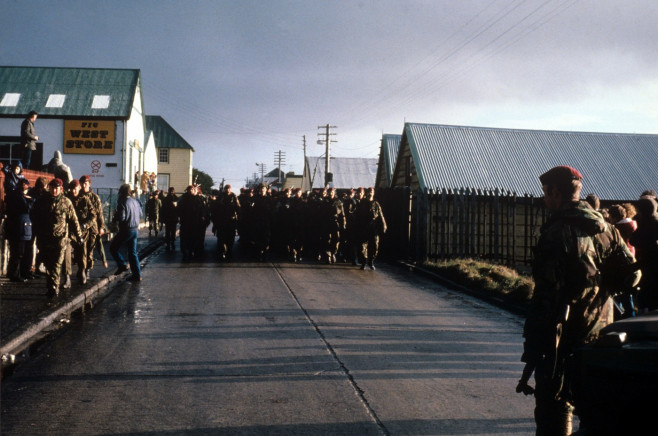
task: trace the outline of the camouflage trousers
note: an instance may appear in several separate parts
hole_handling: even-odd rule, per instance
[[[157,233],[161,230],[161,223],[159,219],[159,215],[155,213],[155,215],[150,216],[148,221],[149,223],[149,232],[154,231]]]
[[[96,233],[89,233],[83,241],[79,246],[79,252],[77,258],[77,262],[79,266],[80,270],[85,271],[93,268],[94,264],[94,258],[93,254],[97,244],[98,234]]]
[[[331,228],[324,236],[324,241],[325,253],[329,256],[337,256],[340,245],[341,237],[341,233],[340,229],[336,228]]]
[[[379,235],[370,235],[367,240],[360,243],[360,248],[359,259],[362,265],[367,261],[371,265],[377,257],[379,246]]]
[[[56,239],[52,238],[44,241],[40,245],[39,250],[42,255],[42,259],[46,269],[47,279],[47,286],[50,288],[55,287],[55,288],[59,287],[60,279],[60,274],[65,260],[67,247],[70,247],[69,240],[68,238],[62,238]]]

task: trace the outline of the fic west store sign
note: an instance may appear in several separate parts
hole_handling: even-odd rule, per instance
[[[77,154],[88,154],[111,155],[115,153],[115,121],[73,120],[64,120],[64,145],[63,149],[64,153]]]

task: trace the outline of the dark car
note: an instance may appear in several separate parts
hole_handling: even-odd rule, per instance
[[[580,349],[576,356],[575,363],[578,368],[577,382],[574,387],[577,411],[587,435],[631,435],[656,434],[656,418],[658,418],[658,311],[649,314],[628,318],[612,323],[604,329],[598,341]]]

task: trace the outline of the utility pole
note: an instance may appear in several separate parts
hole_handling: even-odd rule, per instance
[[[278,185],[280,186],[282,181],[281,180],[282,165],[285,164],[285,153],[280,150],[277,152],[275,152],[274,161],[278,169]]]
[[[325,129],[325,133],[319,133],[319,137],[324,135],[324,140],[326,148],[325,155],[325,179],[324,183],[325,187],[333,182],[333,176],[330,170],[330,142],[338,142],[335,140],[330,140],[331,136],[335,136],[337,133],[331,133],[329,129],[334,129],[338,126],[331,126],[328,124],[324,126],[318,126],[318,129]],[[319,145],[322,141],[317,141]]]
[[[306,162],[306,138],[304,134],[303,137],[303,157],[304,159],[303,164],[303,168],[305,168]]]
[[[263,163],[256,163],[255,165],[259,167],[260,167],[261,179],[261,183],[265,183],[264,182],[265,164]]]

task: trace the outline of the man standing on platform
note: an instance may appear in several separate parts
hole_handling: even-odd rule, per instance
[[[23,147],[23,165],[24,169],[31,169],[31,159],[33,151],[36,151],[36,142],[39,138],[36,134],[34,124],[38,116],[37,112],[33,111],[30,111],[27,118],[21,123],[21,143]]]

